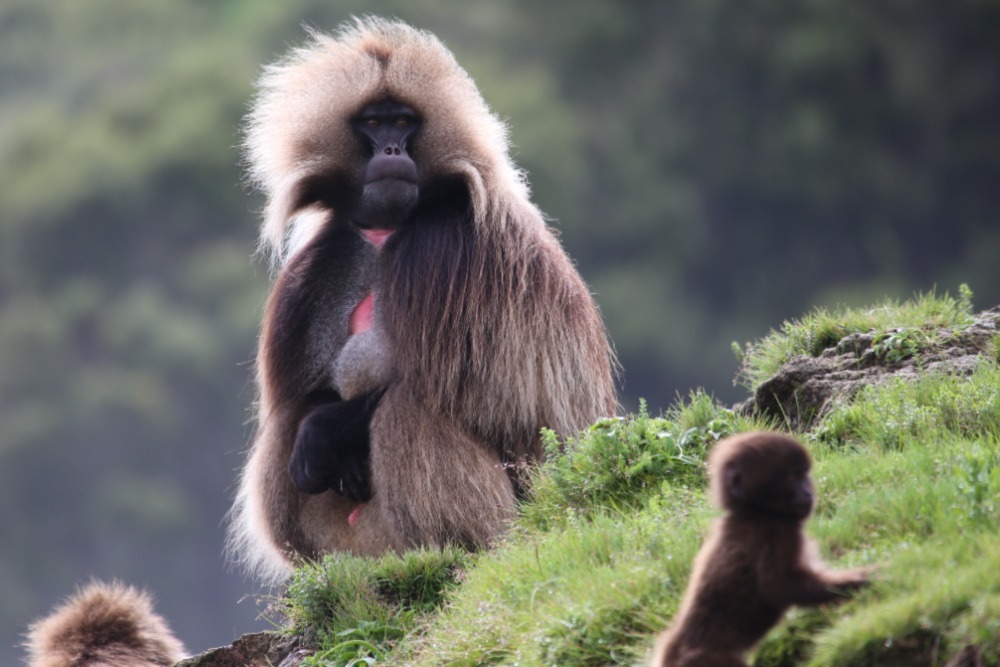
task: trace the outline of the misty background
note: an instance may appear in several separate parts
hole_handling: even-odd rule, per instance
[[[147,586],[177,633],[193,651],[228,643],[239,633],[267,627],[249,594],[257,589],[223,563],[224,518],[249,436],[254,347],[268,282],[266,265],[251,260],[262,199],[241,186],[237,131],[261,66],[303,39],[303,22],[327,30],[360,12],[396,16],[441,37],[476,80],[491,106],[510,123],[517,162],[529,172],[535,199],[550,217],[597,298],[623,363],[622,408],[633,412],[643,396],[654,414],[699,385],[727,403],[743,398],[731,343],[752,340],[817,306],[861,305],[969,283],[978,309],[1000,304],[1000,3],[991,0],[848,2],[842,0],[516,1],[507,3],[420,1],[230,1],[4,0],[0,4],[0,663],[11,664],[23,653],[15,646],[28,623],[93,576]]]

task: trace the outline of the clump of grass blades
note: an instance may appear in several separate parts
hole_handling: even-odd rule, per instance
[[[650,417],[643,401],[637,415],[603,419],[574,438],[561,442],[550,430],[542,435],[548,460],[533,471],[530,486],[532,499],[521,508],[526,525],[544,529],[571,516],[605,510],[621,510],[640,507],[666,484],[701,489],[706,481],[705,457],[708,447],[716,441],[737,431],[760,425],[723,407],[702,391],[691,393],[686,402],[681,399],[662,417]]]
[[[443,603],[447,593],[458,585],[462,571],[472,557],[468,553],[452,546],[442,550],[409,551],[397,557],[383,558],[376,563],[370,577],[379,596],[402,608],[425,612],[433,611]]]
[[[980,436],[1000,436],[1000,367],[990,364],[981,366],[970,376],[962,377],[940,374],[928,374],[913,380],[898,379],[881,386],[867,386],[852,401],[836,405],[809,436],[811,440],[837,446],[865,443],[889,450],[902,448],[911,439],[928,435],[950,433],[971,437]]]
[[[1000,364],[1000,334],[998,334],[992,338],[990,344],[990,356],[995,363]]]
[[[835,310],[820,308],[799,319],[786,321],[777,332],[773,330],[764,338],[741,349],[734,343],[741,365],[737,380],[740,384],[751,390],[770,377],[795,356],[818,356],[824,351],[835,346],[846,336],[853,333],[874,333],[880,351],[891,360],[898,360],[912,355],[935,340],[938,331],[959,329],[973,323],[972,291],[965,285],[961,285],[957,299],[948,294],[938,295],[934,291],[918,295],[905,302],[890,300],[869,309],[840,308]]]
[[[317,650],[304,664],[308,667],[350,667],[383,661],[390,650],[418,626],[421,615],[431,613],[441,606],[448,591],[454,588],[472,556],[456,547],[441,550],[431,549],[407,552],[401,555],[387,554],[376,559],[340,554],[327,555],[321,563],[307,563],[297,569],[280,604],[280,609],[293,632],[311,631],[316,638]]]

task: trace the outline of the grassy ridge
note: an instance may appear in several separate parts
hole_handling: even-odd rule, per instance
[[[866,309],[849,309],[829,310],[820,308],[800,319],[788,321],[759,341],[748,344],[742,349],[734,342],[734,350],[741,359],[742,365],[738,378],[741,384],[751,390],[777,372],[780,367],[797,355],[817,356],[850,334],[877,332],[875,347],[883,357],[915,353],[939,339],[943,332],[962,328],[972,323],[974,318],[971,304],[972,292],[963,283],[958,298],[934,293],[922,294],[907,302],[888,300]]]
[[[292,631],[314,631],[322,648],[307,665],[411,664],[416,665],[626,665],[642,663],[654,637],[675,612],[694,556],[714,512],[705,499],[704,455],[713,442],[730,433],[769,426],[735,414],[696,392],[655,418],[645,413],[602,421],[566,444],[546,435],[549,458],[536,472],[532,496],[513,531],[496,549],[480,554],[432,550],[372,560],[337,556],[299,571],[284,603]],[[814,455],[819,504],[808,527],[831,565],[882,564],[877,585],[843,605],[816,610],[795,610],[758,648],[754,665],[941,665],[968,645],[976,645],[987,665],[1000,663],[1000,367],[994,353],[972,377],[933,376],[866,389],[849,404],[839,405],[803,437]],[[837,321],[861,331],[911,327],[923,330],[965,326],[972,318],[967,294],[958,299],[931,295],[893,306],[893,316],[872,325],[864,313],[815,313],[750,348],[744,365],[759,368],[772,363],[777,349],[796,350]]]

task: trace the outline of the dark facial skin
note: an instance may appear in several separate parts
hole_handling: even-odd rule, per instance
[[[406,105],[390,100],[384,100],[366,106],[351,124],[370,155],[363,177],[363,191],[360,206],[355,219],[356,225],[368,229],[395,229],[408,218],[415,208],[419,199],[418,168],[410,154],[412,140],[420,128],[420,121],[413,109]]]
[[[750,466],[750,462],[734,459],[724,470],[727,493],[738,511],[794,519],[804,519],[810,515],[814,504],[814,490],[809,475],[810,466],[807,459],[793,456],[773,468],[768,468],[764,462],[754,462],[754,470],[767,470],[768,474],[746,475],[743,470]]]

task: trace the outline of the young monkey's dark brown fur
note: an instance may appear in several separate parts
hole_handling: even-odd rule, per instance
[[[670,627],[659,636],[652,663],[652,667],[746,667],[744,655],[773,627],[791,605],[815,606],[841,599],[847,592],[866,585],[872,568],[835,571],[826,569],[812,541],[804,535],[803,525],[813,509],[814,493],[809,474],[811,463],[806,449],[793,438],[776,433],[760,432],[735,435],[718,443],[710,454],[709,464],[712,498],[726,513],[715,525],[696,559],[682,606]]]

